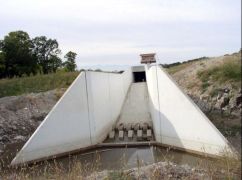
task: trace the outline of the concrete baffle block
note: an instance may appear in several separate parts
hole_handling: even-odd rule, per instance
[[[142,140],[143,138],[143,131],[141,130],[137,130],[137,140]]]
[[[114,139],[115,135],[115,131],[111,131],[109,134],[109,139]]]
[[[147,140],[151,140],[152,138],[152,133],[151,129],[147,129]]]
[[[125,131],[121,130],[119,132],[119,139],[124,139],[124,132]]]
[[[131,139],[133,138],[133,130],[128,130],[128,138]]]

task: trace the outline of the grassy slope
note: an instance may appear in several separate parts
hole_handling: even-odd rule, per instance
[[[201,83],[201,84],[200,88],[202,92],[205,92],[210,85],[221,86],[222,86],[227,83],[231,84],[233,88],[238,89],[240,88],[241,78],[241,58],[239,53],[234,53],[233,55],[229,56],[224,56],[223,61],[223,63],[216,64],[210,67],[197,71],[196,76],[196,77]],[[202,60],[194,62],[183,63],[179,65],[170,67],[171,68],[166,68],[168,72],[172,75],[174,75],[178,72],[192,65],[192,63],[196,63],[201,65],[202,67],[205,62]],[[185,87],[189,89],[189,85]],[[193,81],[191,81],[192,85]]]
[[[236,82],[241,80],[241,64],[239,59],[235,58],[230,58],[230,60],[229,60],[220,66],[215,67],[211,68],[201,71],[198,72],[198,77],[203,81],[209,80],[210,76],[212,80],[222,82],[226,81],[231,80]]]
[[[19,95],[29,93],[33,93],[42,92],[58,88],[67,88],[73,81],[77,76],[80,72],[59,72],[59,73],[44,75],[39,75],[30,77],[26,77],[9,79],[1,79],[0,82],[0,97],[9,96]]]

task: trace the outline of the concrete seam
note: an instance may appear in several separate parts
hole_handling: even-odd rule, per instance
[[[160,133],[161,137],[160,135],[161,141],[162,144],[162,137],[161,126],[162,128],[161,124],[161,120],[160,111],[161,113],[160,104],[159,91],[158,77],[158,75],[157,71],[158,65],[156,65],[156,74],[157,88],[158,102],[159,112],[160,126]]]
[[[93,144],[92,140],[91,125],[90,115],[89,102],[88,89],[87,85],[88,87],[87,80],[87,76],[85,71],[85,78],[86,90],[87,104],[88,116],[89,126],[89,130],[90,134],[89,132],[91,144]]]
[[[109,101],[111,102],[111,98],[110,89],[111,88],[110,81],[110,76],[108,73],[108,89]],[[112,120],[113,114],[111,103],[110,103],[109,104],[110,114],[111,118],[110,118],[112,121],[113,124],[113,118]]]

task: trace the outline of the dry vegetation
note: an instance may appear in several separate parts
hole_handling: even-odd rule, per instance
[[[70,157],[68,162],[52,161],[47,161],[33,165],[29,166],[23,166],[16,168],[8,168],[2,169],[0,174],[0,178],[5,179],[15,179],[19,180],[34,179],[66,179],[70,180],[79,179],[88,179],[92,180],[97,179],[114,180],[118,179],[122,180],[137,179],[152,179],[156,180],[161,179],[230,179],[241,179],[240,170],[241,165],[239,159],[231,158],[225,155],[219,159],[213,159],[213,160],[204,158],[203,160],[197,162],[197,165],[193,167],[186,165],[178,165],[173,163],[172,160],[164,156],[163,161],[153,164],[144,166],[141,160],[137,159],[136,167],[128,170],[126,162],[122,157],[119,163],[123,164],[119,170],[104,170],[104,171],[100,169],[100,156],[97,154],[95,161],[89,164],[82,164],[75,155]]]
[[[232,54],[219,57],[211,58],[202,58],[182,63],[175,66],[172,66],[166,69],[173,77],[184,90],[190,94],[201,95],[206,93],[215,95],[217,90],[224,87],[229,86],[237,90],[241,87],[241,52]]]
[[[31,93],[44,92],[50,90],[63,88],[67,88],[79,74],[79,72],[58,72],[56,73],[44,75],[38,75],[30,77],[15,78],[9,79],[1,79],[0,82],[0,98],[6,96],[11,96],[24,94]]]

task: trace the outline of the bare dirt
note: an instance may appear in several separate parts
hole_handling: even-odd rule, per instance
[[[3,152],[5,147],[10,144],[17,143],[25,142],[31,135],[38,126],[43,120],[48,113],[55,104],[60,96],[60,95],[64,93],[64,88],[59,90],[53,90],[41,93],[33,93],[25,95],[17,96],[13,96],[0,98],[0,157]]]

